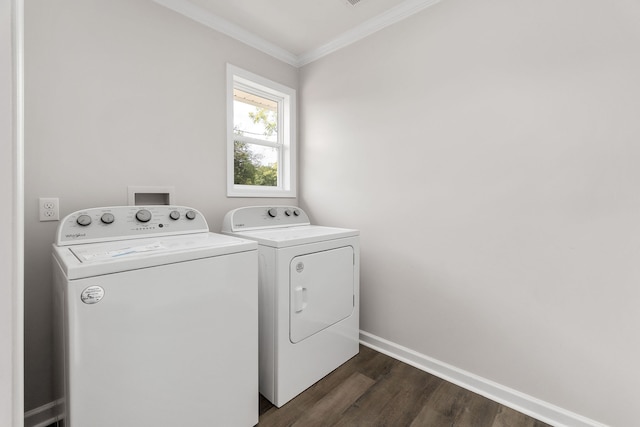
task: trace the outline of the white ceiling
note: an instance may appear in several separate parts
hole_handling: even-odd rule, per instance
[[[153,0],[158,3],[239,40],[293,65],[300,66],[308,63],[418,12],[441,0],[352,0],[355,5],[346,0]]]

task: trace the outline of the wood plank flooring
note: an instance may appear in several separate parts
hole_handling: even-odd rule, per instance
[[[260,396],[259,427],[323,427],[327,426],[348,427],[360,426],[397,427],[548,427],[548,425],[378,352],[361,345],[359,354],[279,409]]]

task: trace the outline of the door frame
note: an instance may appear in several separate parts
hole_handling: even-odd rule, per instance
[[[0,377],[0,425],[19,427],[24,426],[24,337],[24,200],[24,73],[23,68],[24,44],[24,0],[3,0],[0,4],[0,99],[4,100],[0,108],[0,194],[4,203],[5,220],[0,223]]]

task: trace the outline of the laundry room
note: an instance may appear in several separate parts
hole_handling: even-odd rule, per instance
[[[299,52],[266,42],[251,28],[257,13],[248,13],[245,22],[222,22],[203,0],[24,0],[24,426],[44,427],[57,420],[60,402],[54,386],[52,246],[59,221],[40,221],[39,198],[56,198],[60,217],[82,209],[127,205],[130,186],[171,188],[174,203],[201,211],[211,232],[221,232],[226,212],[246,206],[299,206],[312,223],[359,230],[359,339],[362,344],[549,424],[573,426],[629,426],[637,424],[640,347],[637,337],[640,324],[640,193],[635,184],[640,182],[640,4],[631,0],[541,0],[523,3],[504,0],[387,1],[381,0],[332,0],[343,14],[357,14],[356,8],[378,7],[388,13],[403,5],[404,15],[360,32],[342,30],[342,45],[319,39],[313,49],[301,45],[314,34],[314,26],[291,25],[291,45],[300,40]],[[294,91],[293,154],[288,165],[291,183],[282,194],[234,194],[229,184],[228,111],[229,67]],[[265,17],[291,1],[277,0]],[[241,7],[265,7],[246,0]]]

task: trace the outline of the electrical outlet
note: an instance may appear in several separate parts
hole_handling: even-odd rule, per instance
[[[39,198],[39,215],[40,221],[59,221],[59,198]]]

